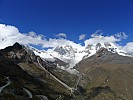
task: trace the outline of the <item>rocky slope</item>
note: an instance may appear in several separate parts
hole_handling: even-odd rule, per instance
[[[85,91],[83,94],[84,99],[89,100],[128,100],[132,100],[133,98],[132,93],[133,95],[133,87],[132,89],[133,83],[133,58],[119,55],[116,53],[109,52],[107,49],[103,48],[102,48],[98,50],[96,54],[88,58],[83,60],[76,65],[75,68],[82,73],[83,73],[82,80],[80,80],[79,85],[80,86],[85,89],[86,93]]]
[[[2,89],[0,95],[0,100],[30,100],[48,100],[46,99],[53,100],[58,99],[59,97],[63,99],[64,100],[69,100],[74,97],[70,94],[70,90],[66,87],[64,86],[70,86],[66,84],[75,83],[77,76],[71,75],[69,73],[61,74],[59,78],[57,77],[56,77],[59,72],[62,73],[64,73],[62,70],[58,69],[56,69],[56,66],[55,66],[48,61],[43,61],[40,57],[35,55],[31,50],[27,49],[23,46],[17,43],[14,44],[14,45],[1,50],[0,51],[0,88]],[[10,84],[8,82],[6,79],[7,76],[9,78],[11,83]],[[7,82],[9,85],[7,86],[6,87]],[[75,84],[71,85],[72,86]],[[43,98],[45,99],[40,99]]]

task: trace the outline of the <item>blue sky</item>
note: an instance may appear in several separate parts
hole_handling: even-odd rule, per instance
[[[126,45],[127,42],[132,42],[133,34],[132,35],[133,27],[133,0],[0,0],[0,23],[3,24],[12,25],[18,28],[21,33],[26,33],[32,31],[36,32],[38,34],[43,34],[48,38],[54,38],[55,34],[62,33],[66,33],[68,39],[76,42],[76,43],[80,42],[83,43],[83,41],[78,39],[78,36],[84,33],[85,34],[87,35],[86,38],[89,38],[91,34],[95,32],[97,30],[102,30],[105,36],[106,35],[110,35],[115,34],[119,32],[124,32],[127,34],[128,38],[124,40],[120,41],[122,45]]]

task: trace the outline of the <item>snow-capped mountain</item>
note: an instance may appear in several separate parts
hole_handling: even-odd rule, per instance
[[[133,57],[133,56],[127,53],[123,50],[119,49],[114,43],[110,43],[106,42],[106,43],[88,44],[88,46],[86,47],[83,48],[85,49],[77,48],[73,48],[73,46],[69,45],[60,45],[55,48],[50,49],[46,51],[47,50],[39,50],[33,47],[29,46],[27,47],[30,49],[37,55],[46,60],[54,62],[58,59],[66,63],[68,65],[66,66],[60,66],[57,62],[57,67],[62,68],[60,69],[68,70],[70,73],[70,70],[73,74],[73,70],[72,70],[75,65],[82,60],[87,58],[95,54],[96,54],[97,51],[101,48],[105,48],[109,51],[113,53],[116,53],[123,56],[128,56]]]
[[[133,57],[125,57],[125,55],[128,56],[127,53],[120,49],[112,43],[101,43],[89,45],[83,50],[78,49],[68,45],[58,46],[58,49],[54,48],[50,50],[44,51],[46,50],[39,50],[33,47],[20,45],[19,43],[15,43],[13,46],[9,46],[4,49],[0,50],[0,71],[1,95],[0,100],[8,96],[7,94],[11,94],[9,98],[19,98],[23,97],[24,100],[28,100],[30,98],[35,98],[35,100],[39,99],[38,95],[44,96],[48,98],[53,98],[53,100],[57,99],[61,95],[69,100],[72,98],[71,95],[74,94],[74,98],[78,98],[82,96],[83,99],[87,97],[93,100],[93,97],[95,94],[98,99],[95,100],[99,100],[99,97],[103,97],[103,93],[110,100],[115,96],[116,100],[119,100],[116,98],[122,98],[123,100],[129,97],[132,99],[133,98],[132,93],[129,88],[132,87],[133,81],[131,81],[131,77],[133,77]],[[62,60],[60,57],[64,58],[65,57],[71,61],[68,65],[68,69],[58,63],[51,63],[56,62],[60,59]],[[72,70],[71,64],[76,64]],[[16,95],[16,91],[21,93],[21,97],[17,93]],[[99,95],[94,91],[100,91]],[[67,94],[68,96],[64,95],[64,90]],[[121,95],[121,90],[123,90],[123,95]],[[25,95],[25,93],[30,94],[30,96]],[[90,86],[89,90],[86,86]],[[82,91],[83,88],[86,91]],[[126,85],[128,89],[125,88]],[[89,95],[85,94],[89,93]],[[78,63],[76,62],[81,61]],[[59,54],[58,55],[53,54]],[[84,95],[81,94],[84,93]],[[75,99],[73,100],[79,100]],[[62,52],[64,53],[59,53]]]
[[[104,43],[90,44],[85,48],[85,52],[86,51],[90,52],[88,56],[87,54],[87,57],[84,58],[86,58],[91,56],[95,54],[100,48],[105,48],[109,51],[113,53],[118,53],[119,55],[126,56],[131,56],[131,55],[127,53],[123,50],[118,47],[113,43],[110,43],[106,42]]]
[[[53,50],[56,52],[61,56],[64,57],[62,56],[67,57],[75,58],[75,54],[77,51],[73,49],[73,47],[69,45],[60,45],[62,46],[58,46]]]

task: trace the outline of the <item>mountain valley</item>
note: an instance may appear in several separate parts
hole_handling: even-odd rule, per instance
[[[104,100],[132,100],[133,98],[132,93],[133,95],[132,83],[133,85],[133,60],[132,55],[128,54],[122,50],[120,50],[112,44],[98,44],[94,46],[89,45],[85,48],[81,50],[76,49],[71,46],[59,46],[51,50],[47,51],[43,50],[39,50],[33,47],[24,45],[20,45],[18,42],[13,45],[0,50],[0,100]]]

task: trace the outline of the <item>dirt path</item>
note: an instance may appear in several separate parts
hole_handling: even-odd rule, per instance
[[[2,91],[2,90],[7,87],[7,86],[11,84],[11,79],[10,81],[9,77],[6,77],[7,81],[6,80],[7,84],[2,86],[1,88],[0,86],[0,95]]]

